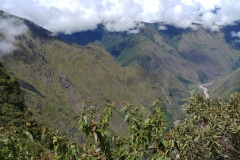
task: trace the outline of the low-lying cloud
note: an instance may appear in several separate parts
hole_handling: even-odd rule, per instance
[[[0,41],[0,57],[7,54],[12,53],[12,51],[13,51],[17,48],[11,43],[6,41]]]
[[[2,56],[13,52],[16,48],[14,45],[15,42],[16,44],[16,39],[15,41],[16,36],[18,36],[26,32],[27,32],[28,28],[27,27],[22,20],[12,17],[7,14],[2,14],[4,15],[0,16],[0,52],[0,56]]]
[[[237,37],[240,38],[240,31],[238,32],[233,32],[235,31],[231,32],[231,36],[233,37]]]
[[[63,32],[69,34],[80,31],[87,30],[92,30],[96,28],[98,24],[104,24],[106,29],[110,31],[122,31],[137,32],[140,26],[139,26],[138,22],[161,23],[160,29],[166,29],[163,25],[172,25],[181,28],[194,28],[198,27],[194,24],[199,24],[206,28],[216,31],[220,26],[232,24],[235,21],[240,20],[240,0],[86,0],[72,0],[68,1],[62,0],[24,0],[24,4],[21,0],[1,0],[0,5],[0,9],[10,13],[16,15],[26,18],[53,32]]]

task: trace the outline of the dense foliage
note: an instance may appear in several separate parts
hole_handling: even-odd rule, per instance
[[[50,156],[49,149],[53,148],[52,138],[56,133],[51,131],[42,124],[38,122],[33,118],[32,113],[28,109],[26,105],[18,83],[17,79],[7,73],[0,62],[0,159],[28,159],[32,158],[34,159],[41,156],[41,154],[46,157]]]
[[[189,100],[188,99],[187,118],[174,128],[172,132],[172,139],[175,144],[174,146],[178,153],[181,158],[196,159],[240,159],[240,118],[240,94],[237,93],[230,96],[227,102],[225,102],[219,98],[214,101],[210,101],[210,99],[206,99],[198,94],[193,98]]]
[[[151,114],[145,116],[141,107],[135,107],[128,102],[124,100],[125,106],[121,111],[125,114],[124,120],[127,125],[128,134],[110,133],[109,123],[115,110],[115,105],[111,103],[103,110],[102,114],[98,115],[99,112],[89,103],[83,104],[79,118],[79,129],[87,135],[84,144],[69,143],[66,138],[62,136],[57,132],[51,131],[35,121],[25,105],[17,80],[11,76],[0,65],[0,111],[1,117],[0,144],[0,159],[98,159],[240,159],[240,100],[240,94],[234,94],[229,97],[227,103],[219,98],[214,101],[205,98],[198,94],[187,101],[188,105],[186,109],[186,118],[182,120],[170,130],[166,132],[166,127],[164,114],[159,104],[161,98],[159,97],[154,101],[151,110]]]

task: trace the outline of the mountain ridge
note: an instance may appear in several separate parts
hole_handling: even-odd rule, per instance
[[[232,48],[225,43],[224,35],[228,34],[230,33],[212,32],[204,29],[200,27],[196,30],[189,30],[179,29],[169,26],[167,30],[158,30],[157,24],[149,24],[145,23],[145,27],[141,29],[139,33],[129,35],[125,32],[120,33],[103,31],[103,27],[91,32],[97,32],[101,28],[102,39],[93,40],[92,42],[98,43],[104,46],[117,60],[123,67],[134,63],[138,64],[151,72],[155,70],[159,67],[158,63],[166,63],[162,66],[176,76],[174,77],[183,77],[188,80],[192,81],[196,84],[200,82],[203,83],[208,80],[214,79],[225,76],[231,72],[231,66],[235,59],[239,58],[239,51]],[[81,32],[70,35],[60,35],[63,41],[67,42],[72,42],[77,39],[75,42],[81,45],[82,38],[78,39],[78,37],[90,37],[93,35],[86,32]],[[156,67],[150,70],[150,64]],[[170,65],[176,65],[171,69]],[[220,69],[222,75],[219,76]],[[157,64],[153,62],[157,60]],[[203,75],[207,78],[202,78]],[[71,38],[71,41],[67,40]],[[181,61],[180,63],[176,61]],[[179,71],[176,70],[177,67]]]
[[[144,107],[146,114],[149,112],[150,103],[155,96],[160,96],[163,101],[163,108],[168,117],[169,122],[184,117],[184,104],[181,100],[190,97],[190,90],[196,89],[199,83],[205,83],[214,79],[219,79],[231,73],[233,63],[237,62],[240,52],[224,42],[223,33],[210,32],[201,28],[197,30],[187,30],[177,29],[169,27],[169,30],[162,31],[157,28],[156,24],[148,24],[137,34],[133,34],[110,32],[100,29],[96,31],[100,33],[95,40],[94,31],[89,31],[82,33],[76,33],[77,37],[64,35],[52,36],[52,33],[44,29],[25,19],[21,19],[29,28],[28,32],[15,38],[16,42],[15,44],[18,49],[11,54],[0,58],[7,70],[19,78],[27,104],[34,115],[39,121],[43,121],[58,129],[67,136],[81,141],[81,134],[75,126],[77,122],[74,117],[78,116],[78,110],[84,102],[89,102],[96,107],[100,109],[105,105],[114,101],[119,111],[125,100],[135,105]],[[118,112],[111,126],[112,132],[119,131],[124,123],[122,120],[122,113]],[[64,43],[63,36],[69,38],[75,38],[72,44]],[[86,40],[83,45],[76,45],[80,40],[84,40],[85,36],[89,36]],[[93,43],[86,45],[88,41],[93,41]],[[82,34],[81,38],[75,39]]]
[[[148,106],[151,106],[151,102],[155,96],[161,96],[164,101],[164,109],[170,121],[183,116],[181,109],[182,105],[178,106],[173,105],[181,102],[181,97],[187,97],[189,93],[184,87],[176,89],[163,81],[162,77],[156,74],[148,72],[137,64],[125,67],[120,66],[114,58],[101,46],[97,44],[90,44],[86,46],[81,46],[74,44],[70,45],[60,41],[58,37],[46,36],[52,33],[24,20],[29,29],[27,33],[17,36],[15,44],[17,48],[12,54],[3,56],[1,60],[8,71],[18,77],[23,90],[25,99],[27,104],[37,120],[45,122],[51,127],[56,128],[67,136],[81,141],[81,134],[76,127],[77,121],[73,119],[78,115],[78,110],[84,102],[94,102],[91,104],[100,109],[109,103],[114,102],[119,111],[124,104],[123,101],[127,100],[134,105],[145,108],[146,115],[149,111]],[[112,132],[119,131],[124,123],[122,119],[122,113],[118,112],[111,125]],[[39,31],[39,34],[34,33]],[[118,123],[118,126],[113,125]]]

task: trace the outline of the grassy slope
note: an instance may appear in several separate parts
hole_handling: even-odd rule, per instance
[[[167,83],[169,73],[173,74],[170,79],[174,79],[175,83],[173,84],[167,84],[174,88],[182,90],[190,90],[197,89],[198,83],[206,83],[218,80],[232,72],[232,69],[236,68],[239,64],[238,63],[240,52],[232,47],[229,43],[226,43],[225,36],[230,33],[219,31],[221,32],[212,32],[200,27],[196,30],[187,30],[176,28],[171,26],[167,26],[167,30],[157,30],[158,24],[146,24],[144,28],[141,29],[140,33],[136,34],[118,33],[105,31],[100,27],[101,32],[95,31],[97,33],[101,34],[101,39],[97,39],[95,42],[103,45],[117,60],[122,66],[127,66],[135,64],[139,64],[143,68],[150,72],[161,76],[162,79]],[[85,36],[87,35],[91,37],[94,35],[83,33],[74,34],[74,38]],[[71,35],[66,37],[71,39]]]
[[[196,89],[199,83],[207,83],[212,81],[216,81],[229,74],[239,66],[238,61],[240,54],[239,50],[233,48],[234,45],[231,44],[226,37],[230,35],[231,29],[223,29],[218,32],[214,32],[204,29],[199,26],[198,30],[182,29],[176,28],[172,26],[167,26],[168,30],[158,30],[158,24],[148,24],[146,23],[144,28],[141,29],[140,33],[136,34],[118,33],[105,31],[100,26],[92,35],[84,32],[75,34],[71,37],[64,34],[63,38],[71,39],[74,37],[75,39],[85,37],[91,37],[93,43],[95,34],[101,35],[101,38],[96,39],[95,43],[100,43],[113,55],[122,66],[126,66],[134,64],[138,64],[143,68],[153,73],[160,75],[164,80],[166,76],[162,73],[172,73],[173,77],[181,82],[186,86],[188,90]],[[176,88],[186,88],[180,85]],[[237,30],[237,25],[232,29]],[[76,42],[81,44],[81,42],[77,41]]]
[[[174,76],[183,78],[196,84],[200,81],[205,82],[203,81],[211,80],[225,76],[231,72],[232,63],[234,63],[239,56],[240,52],[231,48],[224,40],[222,32],[210,32],[200,28],[196,31],[192,30],[177,31],[181,29],[175,29],[169,28],[169,30],[163,31],[158,31],[155,26],[151,24],[147,24],[145,28],[143,28],[139,34],[126,36],[114,33],[106,33],[101,40],[103,45],[107,48],[108,51],[115,55],[115,54],[119,55],[117,59],[120,64],[124,66],[137,63],[144,68],[150,71],[158,74],[160,70],[165,69],[172,73]],[[206,78],[202,78],[203,74]]]
[[[240,79],[239,81],[240,73],[240,68],[238,68],[238,69],[224,78],[223,78],[212,86],[210,88],[210,93],[215,97],[217,96],[226,97],[232,93],[236,92],[240,92]]]
[[[190,96],[187,90],[185,85],[180,82],[173,73],[176,72],[176,68],[181,68],[180,64],[182,59],[178,60],[179,56],[176,57],[176,51],[173,47],[168,46],[171,50],[171,51],[175,53],[169,54],[166,48],[163,48],[161,42],[161,36],[158,35],[154,29],[150,28],[145,30],[141,33],[136,35],[130,35],[128,36],[115,33],[108,33],[103,36],[101,43],[111,52],[115,55],[120,54],[116,59],[123,66],[130,66],[136,64],[140,65],[140,66],[148,71],[157,75],[160,75],[161,79],[161,87],[160,91],[163,95],[165,101],[168,106],[169,110],[173,110],[173,112],[178,108],[182,101],[182,98],[186,98]],[[151,35],[151,33],[146,32],[154,32],[151,37],[146,37],[146,35]],[[181,71],[186,72],[183,68]]]
[[[74,44],[70,45],[62,42],[55,38],[48,38],[49,32],[33,25],[32,23],[26,21],[30,29],[29,33],[22,36],[18,37],[18,49],[13,55],[3,58],[3,62],[8,70],[19,77],[24,91],[27,102],[34,114],[38,119],[46,122],[64,132],[72,137],[78,137],[79,133],[77,132],[76,123],[73,119],[77,114],[78,109],[83,102],[90,101],[94,102],[94,105],[100,108],[105,105],[110,101],[114,101],[119,110],[123,105],[122,101],[127,100],[136,105],[147,107],[155,95],[160,95],[165,103],[165,110],[175,119],[181,116],[182,99],[190,96],[188,89],[193,89],[201,78],[204,81],[225,75],[230,72],[230,65],[236,58],[239,52],[230,48],[222,39],[221,33],[210,33],[204,30],[200,29],[196,31],[179,32],[170,34],[165,31],[157,31],[154,25],[147,25],[139,34],[133,35],[106,32],[99,43],[106,47],[116,58],[118,62],[102,47],[97,45],[90,45],[82,47]],[[112,125],[112,130],[119,130],[123,124],[121,120],[121,114],[120,112]],[[119,63],[126,67],[120,67]]]
[[[211,32],[207,32],[206,30],[202,29],[198,29],[197,31],[189,33],[190,34],[184,34],[181,41],[180,42],[179,46],[179,50],[184,58],[196,68],[196,70],[200,70],[204,72],[209,78],[209,80],[215,80],[221,77],[225,76],[231,72],[231,68],[232,64],[239,56],[240,52],[237,50],[232,49],[224,40],[222,34],[218,32],[215,33]]]
[[[36,35],[37,28],[31,28],[27,34],[18,37],[18,48],[13,55],[3,57],[2,61],[8,70],[19,78],[23,89],[26,102],[32,112],[37,119],[45,122],[69,136],[77,138],[81,141],[80,133],[77,130],[77,121],[73,119],[78,115],[78,110],[82,103],[90,101],[97,107],[101,108],[106,105],[109,100],[115,103],[119,111],[124,105],[122,101],[126,100],[135,105],[148,107],[155,96],[161,96],[164,101],[168,102],[168,97],[174,99],[175,95],[183,92],[182,90],[172,91],[171,97],[169,95],[169,86],[164,86],[162,77],[155,74],[151,74],[136,64],[126,67],[121,67],[105,49],[97,45],[90,45],[83,47],[76,45],[70,45],[62,42],[55,38],[46,38],[45,32],[41,30]],[[113,131],[119,131],[123,125],[121,113],[115,116],[111,127]],[[180,108],[173,107],[167,104],[165,109],[175,118],[181,117]],[[149,111],[146,107],[146,114]]]

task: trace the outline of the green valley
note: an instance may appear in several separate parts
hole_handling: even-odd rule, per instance
[[[104,30],[103,25],[94,31],[81,32],[70,35],[61,34],[53,36],[52,33],[33,23],[25,19],[14,17],[24,22],[28,29],[26,33],[15,37],[16,41],[15,44],[17,48],[12,54],[6,55],[1,58],[2,63],[11,74],[17,77],[22,89],[26,103],[36,119],[58,129],[69,138],[82,142],[82,135],[76,127],[77,123],[76,117],[79,115],[79,111],[84,103],[90,103],[101,111],[104,105],[114,102],[118,110],[110,126],[112,132],[120,132],[125,135],[125,131],[120,129],[127,124],[121,120],[123,115],[120,111],[125,101],[131,102],[135,106],[142,106],[145,110],[145,117],[150,111],[151,102],[156,96],[160,96],[163,101],[162,105],[168,121],[171,127],[174,121],[185,117],[185,105],[183,100],[191,96],[190,91],[197,90],[199,84],[217,81],[231,73],[233,68],[237,68],[240,51],[224,41],[224,32],[217,32],[209,31],[200,27],[195,30],[188,29],[184,30],[169,26],[167,30],[159,30],[157,24],[152,24],[146,23],[139,33],[133,34],[129,34],[126,32],[111,32]],[[7,17],[2,11],[0,16]],[[5,39],[3,33],[0,38]]]
[[[231,94],[240,91],[240,52],[236,37],[237,26],[230,26],[220,27],[220,31],[212,31],[199,25],[194,29],[187,28],[183,29],[169,25],[165,25],[166,29],[160,29],[160,23],[153,23],[137,22],[143,26],[134,34],[127,31],[108,31],[103,24],[98,24],[96,30],[88,30],[71,34],[53,33],[28,20],[0,11],[0,22],[8,27],[11,25],[17,27],[0,31],[0,141],[0,159],[31,159],[169,159],[223,159],[227,158],[234,159],[239,159],[239,137],[240,133],[239,122],[239,93]]]
[[[165,110],[169,120],[172,121],[183,116],[182,107],[182,98],[187,98],[189,95],[188,91],[179,83],[177,79],[171,79],[172,73],[165,71],[166,78],[161,77],[159,74],[149,72],[137,64],[125,67],[120,66],[114,58],[102,47],[95,44],[91,44],[82,47],[75,44],[70,45],[62,42],[56,37],[50,36],[48,31],[26,20],[25,23],[29,29],[27,33],[17,37],[17,50],[13,54],[2,57],[2,62],[8,71],[12,74],[18,77],[27,104],[37,120],[44,122],[60,131],[69,137],[73,138],[80,142],[82,141],[81,135],[76,127],[77,121],[75,118],[79,113],[79,109],[81,109],[82,103],[92,102],[94,106],[100,109],[108,103],[114,102],[119,110],[120,110],[126,100],[137,106],[141,106],[145,109],[146,115],[149,111],[149,103],[156,96],[161,96],[165,104]],[[118,131],[124,123],[120,120],[122,117],[121,113],[117,113],[111,126],[112,131]],[[174,83],[179,84],[180,88],[176,85],[169,86]],[[165,83],[166,80],[172,83]]]

